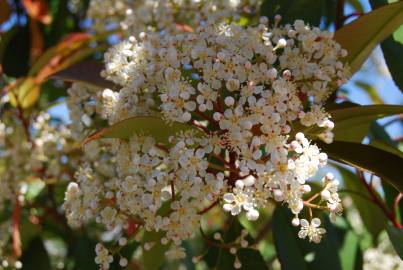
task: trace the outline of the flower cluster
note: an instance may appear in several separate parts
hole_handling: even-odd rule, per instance
[[[374,248],[367,249],[364,253],[364,264],[363,269],[368,270],[381,270],[386,269],[403,270],[403,266],[401,258],[397,255],[392,246],[389,239],[385,236],[380,238],[382,238],[379,242],[378,246]]]
[[[257,12],[262,0],[157,0],[95,0],[91,0],[87,16],[93,23],[93,28],[97,31],[104,31],[109,28],[119,27],[123,32],[132,35],[137,35],[142,32],[159,31],[164,31],[175,32],[181,27],[189,27],[182,24],[190,22],[193,26],[207,20],[212,20],[228,18],[236,18],[243,13],[253,13]]]
[[[37,116],[33,121],[32,125],[25,127],[17,124],[12,120],[6,123],[0,123],[0,137],[1,141],[0,146],[0,187],[2,191],[0,194],[0,210],[6,201],[15,201],[18,196],[24,194],[30,181],[37,179],[47,182],[51,182],[63,178],[71,179],[65,169],[68,165],[67,162],[70,161],[70,165],[74,165],[73,161],[68,159],[67,155],[73,150],[75,144],[72,144],[70,132],[65,126],[58,124],[51,124],[50,114],[42,113]],[[8,166],[8,164],[13,164],[13,166]]]
[[[100,98],[101,91],[97,87],[93,87],[87,84],[81,83],[73,83],[71,87],[68,90],[68,95],[66,101],[67,105],[69,109],[69,114],[71,123],[69,127],[73,138],[77,141],[81,141],[84,139],[95,129],[97,120],[99,121],[102,117]]]
[[[271,200],[286,204],[295,215],[293,225],[301,226],[300,237],[318,243],[324,233],[319,218],[299,219],[302,209],[314,207],[330,211],[332,218],[343,210],[337,192],[338,183],[330,173],[323,180],[323,190],[309,199],[303,199],[312,190],[307,182],[327,161],[327,156],[301,132],[296,132],[296,127],[318,127],[323,133],[311,135],[330,143],[334,124],[321,105],[334,89],[346,81],[349,73],[340,60],[347,54],[332,38],[332,34],[306,25],[301,20],[279,27],[278,16],[270,27],[267,18],[262,18],[257,27],[243,27],[239,25],[207,22],[190,33],[141,33],[138,38],[132,37],[112,48],[105,55],[105,69],[102,75],[121,87],[119,91],[107,89],[95,97],[103,103],[99,109],[85,106],[90,96],[85,95],[76,116],[85,126],[86,116],[97,112],[112,124],[134,116],[162,117],[169,126],[182,122],[194,130],[172,135],[167,143],[160,142],[145,134],[134,135],[127,141],[116,139],[110,140],[104,150],[113,168],[110,175],[100,175],[93,163],[87,163],[77,174],[77,183],[71,183],[66,193],[65,206],[70,225],[78,226],[87,220],[94,218],[109,230],[120,228],[122,232],[133,222],[149,231],[163,231],[162,244],[171,246],[166,255],[172,258],[184,257],[182,241],[193,236],[198,227],[203,213],[222,200],[224,210],[236,216],[244,212],[249,220],[259,219],[259,209],[266,207]],[[103,265],[110,260],[103,257],[96,260]],[[318,197],[322,198],[317,206],[312,203]],[[147,243],[146,249],[156,243]],[[69,93],[74,96],[74,86]]]
[[[161,241],[166,244],[170,242],[174,244],[166,256],[174,257],[183,253],[172,251],[182,250],[179,246],[183,240],[191,238],[198,229],[201,213],[205,207],[217,200],[224,187],[224,174],[208,172],[208,161],[201,152],[193,148],[196,143],[188,137],[177,138],[172,148],[168,151],[159,148],[153,138],[133,136],[129,142],[121,142],[111,146],[117,173],[116,176],[103,181],[97,173],[88,165],[77,172],[77,183],[70,183],[66,193],[65,207],[69,224],[77,227],[87,220],[94,218],[110,230],[118,227],[127,228],[133,220],[141,220],[141,224],[147,231],[162,231],[166,232],[165,236]]]

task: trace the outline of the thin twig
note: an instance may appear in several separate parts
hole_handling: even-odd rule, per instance
[[[403,193],[399,193],[394,200],[393,206],[392,213],[394,220],[397,220],[397,216],[399,207],[399,204],[401,200],[403,197]]]
[[[393,213],[386,207],[385,203],[381,200],[376,192],[373,188],[366,180],[364,175],[362,171],[357,170],[357,173],[361,182],[367,190],[374,201],[374,202],[383,212],[386,217],[392,222],[394,226],[398,228],[402,228],[402,226],[397,220]]]
[[[203,238],[208,245],[211,246],[217,247],[225,249],[229,249],[233,246],[228,244],[222,243],[218,243],[213,241],[206,235],[205,234],[203,230],[200,225],[200,227],[199,229]]]
[[[198,212],[199,215],[202,215],[206,213],[216,206],[217,205],[218,205],[219,200],[217,200],[214,202],[206,208]]]

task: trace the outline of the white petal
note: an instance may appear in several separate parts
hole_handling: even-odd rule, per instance
[[[301,219],[300,222],[301,226],[304,228],[308,227],[309,226],[309,222],[305,219]]]
[[[247,219],[251,221],[254,221],[258,219],[259,217],[259,212],[256,210],[254,209],[252,209],[248,211],[246,215]]]
[[[223,196],[224,201],[228,203],[230,203],[234,202],[235,198],[234,194],[232,193],[225,193]]]
[[[231,204],[224,204],[223,206],[223,210],[227,212],[231,212],[233,207],[233,205]]]
[[[313,218],[311,222],[312,225],[316,228],[320,226],[321,224],[321,220],[318,218]]]

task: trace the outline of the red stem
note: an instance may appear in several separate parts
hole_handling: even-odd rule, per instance
[[[372,198],[375,204],[379,207],[380,207],[384,214],[393,224],[396,228],[401,228],[403,227],[397,220],[395,214],[390,211],[389,210],[386,206],[385,204],[379,197],[373,188],[370,184],[366,182],[363,172],[357,170],[358,175],[360,180],[367,190]]]
[[[18,197],[18,193],[15,202],[15,207],[13,211],[12,218],[12,235],[13,249],[14,253],[17,258],[21,256],[22,255],[21,244],[20,226],[21,216],[21,206]]]
[[[198,212],[199,215],[202,215],[206,213],[216,206],[216,204],[217,206],[219,201],[217,199],[216,201],[211,204],[211,205],[204,209]]]
[[[397,220],[397,214],[399,206],[400,201],[403,197],[403,193],[399,193],[394,200],[393,208],[392,213],[394,220],[398,221]]]

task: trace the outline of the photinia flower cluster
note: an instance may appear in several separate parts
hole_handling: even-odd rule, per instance
[[[124,36],[133,35],[137,35],[143,32],[151,32],[160,31],[177,32],[181,28],[189,29],[189,23],[194,26],[206,21],[213,21],[219,19],[239,18],[239,14],[252,14],[259,11],[261,0],[160,0],[92,0],[86,16],[93,22],[92,29],[98,32],[102,32],[107,29],[120,28]]]
[[[222,209],[234,216],[245,214],[248,220],[253,221],[259,219],[259,211],[273,201],[287,205],[295,216],[291,224],[301,227],[299,237],[318,243],[325,232],[319,219],[312,216],[312,208],[329,211],[332,219],[343,211],[337,191],[339,182],[329,173],[323,179],[321,192],[307,198],[312,189],[308,182],[327,161],[327,156],[311,140],[313,135],[328,143],[332,142],[334,124],[322,105],[333,90],[347,81],[349,75],[348,68],[340,61],[347,53],[332,39],[332,34],[307,25],[301,20],[281,27],[277,16],[272,24],[264,16],[258,25],[245,27],[235,23],[225,23],[219,20],[206,20],[192,32],[143,32],[126,40],[112,48],[105,55],[105,69],[101,75],[119,86],[115,90],[94,91],[76,83],[70,91],[70,107],[76,123],[77,139],[81,132],[89,132],[95,118],[104,119],[113,124],[131,117],[145,116],[164,119],[166,125],[187,124],[190,130],[172,135],[167,142],[160,142],[148,134],[134,134],[129,140],[111,139],[92,142],[86,146],[93,155],[76,174],[77,181],[70,184],[66,192],[65,210],[70,225],[77,227],[92,219],[103,225],[110,231],[119,230],[121,239],[127,239],[126,231],[134,223],[148,231],[163,232],[161,244],[169,246],[166,256],[172,259],[182,258],[186,255],[181,242],[194,236],[205,213],[217,204],[222,205]],[[106,270],[114,254],[99,243],[96,261]],[[308,136],[302,130],[315,126],[320,127],[321,133]],[[151,249],[155,242],[144,243],[144,250]],[[309,210],[309,216],[299,219],[305,208]],[[320,196],[320,203],[312,203]]]

